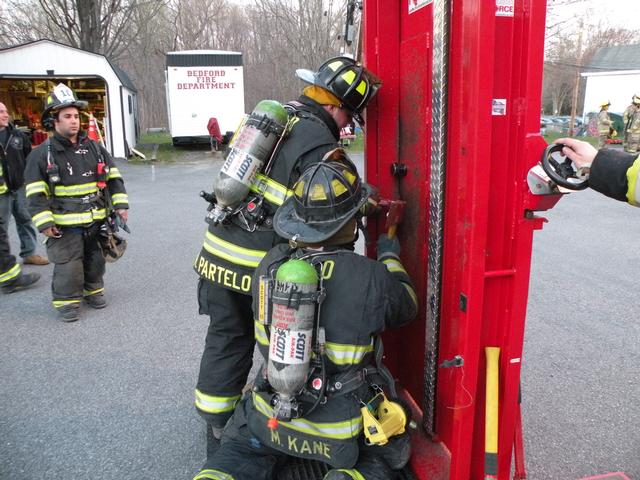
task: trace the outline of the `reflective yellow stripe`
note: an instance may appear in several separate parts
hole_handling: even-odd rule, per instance
[[[254,320],[254,335],[257,342],[262,345],[269,346],[269,337],[268,337],[264,326],[257,321]]]
[[[104,292],[104,288],[100,288],[95,290],[90,291],[85,289],[83,291],[83,295],[85,296],[89,296],[98,294]]]
[[[122,178],[122,177],[117,167],[111,167],[107,176],[107,180],[115,179],[118,178]]]
[[[639,156],[631,167],[627,172],[628,187],[627,198],[629,203],[636,206],[640,206],[640,158]]]
[[[391,273],[397,272],[401,272],[405,274],[408,274],[399,260],[395,258],[386,258],[388,259],[384,259],[382,263],[384,264]]]
[[[293,419],[290,421],[279,421],[279,426],[313,436],[334,439],[349,439],[358,436],[361,432],[363,427],[362,422],[362,417],[360,416],[345,421],[324,423],[318,422],[312,422],[302,419]],[[254,405],[258,411],[267,418],[272,418],[274,413],[272,407],[254,391],[252,394]]]
[[[21,268],[19,264],[17,262],[16,264],[8,270],[3,273],[0,273],[0,283],[5,283],[19,276],[21,272]]]
[[[56,300],[52,301],[54,307],[59,308],[68,305],[76,303],[80,303],[80,300]]]
[[[364,476],[361,473],[354,469],[348,469],[350,470],[344,469],[339,469],[335,471],[344,473],[348,475],[354,480],[366,480]]]
[[[205,240],[203,247],[210,253],[237,265],[256,268],[267,252],[265,251],[248,249],[235,245],[220,238],[207,231],[205,236]]]
[[[203,470],[197,475],[192,480],[202,480],[206,479],[213,480],[235,480],[234,477],[218,470],[210,469]]]
[[[7,185],[3,183],[1,184],[0,185],[0,194],[3,194],[7,192],[8,190]],[[1,171],[0,170],[0,175],[2,175]]]
[[[367,85],[365,81],[361,81],[358,85],[356,89],[357,92],[364,96],[366,92]]]
[[[341,344],[330,342],[326,342],[325,347],[325,352],[328,359],[333,363],[337,365],[350,365],[357,364],[363,361],[365,355],[373,351],[373,339],[371,339],[371,343],[368,345],[359,345]]]
[[[53,219],[56,224],[66,226],[89,224],[97,220],[104,220],[107,216],[106,209],[95,209],[87,212],[60,214],[53,214]]]
[[[232,411],[240,398],[240,395],[237,395],[228,397],[207,395],[196,389],[195,392],[195,406],[201,411],[214,414]]]
[[[119,193],[111,195],[112,203],[114,206],[120,204],[127,204],[128,206],[128,194]]]
[[[32,220],[36,227],[39,227],[44,224],[50,222],[54,222],[54,220],[53,215],[51,211],[47,210],[39,213],[33,216]]]
[[[275,205],[280,206],[287,198],[293,194],[293,191],[288,189],[283,185],[262,174],[256,174],[253,182],[250,188],[254,193],[262,194],[266,200]]]
[[[86,184],[70,185],[66,186],[62,185],[56,185],[54,191],[54,196],[80,196],[98,192],[97,182],[91,182]]]
[[[355,79],[356,78],[356,74],[353,70],[349,70],[342,74],[341,77],[348,85],[351,85]]]
[[[43,193],[47,196],[50,196],[50,192],[49,187],[46,182],[42,181],[37,181],[26,185],[26,196],[28,197],[36,194]]]
[[[403,283],[403,285],[405,288],[409,293],[415,305],[418,306],[418,301],[417,296],[414,290],[409,284]]]

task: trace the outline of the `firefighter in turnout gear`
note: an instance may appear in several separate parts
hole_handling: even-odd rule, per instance
[[[30,218],[23,220],[22,203],[17,200],[24,198],[23,185],[23,172],[25,164],[25,155],[32,149],[28,137],[12,127],[9,123],[9,114],[4,104],[0,102],[0,267],[0,290],[4,293],[11,293],[33,284],[40,278],[39,274],[33,273],[27,274],[23,273],[20,264],[16,262],[15,256],[11,255],[8,234],[8,226],[12,210],[16,215],[16,224],[22,240],[22,233],[26,240],[21,242],[24,257],[34,256],[33,251],[35,247],[35,231],[31,232]],[[31,253],[25,253],[30,249]]]
[[[601,109],[598,115],[598,121],[597,121],[599,137],[599,148],[604,147],[612,131],[612,121],[609,116],[608,111],[611,102],[607,102],[600,105]]]
[[[103,278],[105,270],[105,258],[100,246],[101,232],[112,210],[126,224],[129,205],[122,177],[108,152],[80,131],[79,112],[87,107],[86,102],[78,101],[73,92],[63,84],[58,84],[46,98],[43,123],[53,127],[55,134],[30,154],[26,172],[26,191],[29,209],[35,225],[47,238],[46,242],[48,257],[55,264],[52,281],[53,305],[58,310],[63,321],[70,322],[78,319],[80,303],[83,299],[91,308],[102,308],[106,307]]]
[[[378,262],[358,254],[350,248],[357,234],[357,217],[371,190],[361,181],[355,168],[342,151],[343,159],[323,162],[309,168],[294,186],[293,193],[278,210],[274,218],[275,231],[291,242],[274,246],[257,266],[252,285],[255,335],[261,355],[268,366],[259,372],[252,392],[246,394],[223,432],[220,446],[195,479],[267,480],[276,478],[277,472],[289,456],[321,461],[331,467],[324,480],[351,479],[392,479],[408,460],[410,451],[408,434],[404,430],[407,418],[391,392],[388,398],[383,391],[394,392],[393,378],[383,365],[380,334],[385,328],[405,325],[417,314],[417,298],[410,279],[400,261],[399,240],[382,235],[378,243]],[[288,412],[278,409],[283,399],[283,386],[294,384],[301,386],[298,393],[287,400],[296,407]],[[302,309],[315,303],[310,326],[294,322],[307,314]],[[393,419],[380,412],[381,401],[390,409],[386,411]],[[389,420],[397,420],[392,430],[382,424]],[[300,369],[305,358],[309,367]]]
[[[588,179],[589,187],[611,198],[621,201],[627,202],[633,206],[640,207],[640,156],[611,149],[602,149],[598,151],[589,143],[569,138],[559,138],[553,143],[566,145],[562,153],[570,158],[574,164]]]
[[[632,98],[632,102],[625,110],[623,114],[623,124],[625,129],[624,134],[624,141],[623,146],[624,150],[630,153],[635,153],[640,151],[640,97],[635,94]]]
[[[254,347],[251,290],[253,272],[267,252],[275,245],[284,241],[273,231],[273,216],[277,208],[291,193],[290,189],[306,168],[321,161],[325,154],[338,146],[340,129],[359,116],[380,85],[380,81],[354,60],[337,56],[321,66],[318,72],[299,71],[298,75],[310,83],[297,100],[286,105],[285,128],[273,154],[268,158],[249,186],[250,194],[235,214],[226,216],[222,221],[210,221],[202,248],[194,263],[194,268],[199,275],[198,296],[200,313],[210,317],[195,393],[195,405],[198,412],[207,422],[209,437],[218,438],[240,397],[251,367]],[[270,116],[277,131],[280,115],[272,108],[276,102],[262,101],[258,105],[265,116],[258,118],[253,114],[247,122],[259,127],[260,119]],[[235,154],[229,153],[225,162],[229,166]],[[237,143],[235,137],[230,146],[231,153]],[[236,136],[243,137],[242,126]]]

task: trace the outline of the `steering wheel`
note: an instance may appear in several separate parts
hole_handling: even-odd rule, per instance
[[[571,160],[567,157],[561,163],[553,157],[553,154],[558,153],[562,154],[562,150],[565,145],[561,144],[550,144],[545,150],[541,160],[542,166],[545,172],[553,182],[560,186],[573,190],[585,190],[588,186],[588,180],[581,180],[576,175],[576,171]]]

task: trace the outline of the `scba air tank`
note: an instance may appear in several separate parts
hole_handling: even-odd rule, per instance
[[[217,206],[221,209],[233,209],[246,198],[256,174],[261,170],[264,164],[270,157],[284,132],[288,118],[287,112],[279,102],[272,100],[262,100],[256,106],[251,114],[243,120],[231,143],[224,163],[220,171],[214,187]]]
[[[278,268],[272,294],[272,309],[270,341],[267,370],[267,378],[276,395],[274,405],[274,416],[280,420],[289,420],[297,415],[297,405],[295,397],[302,389],[307,380],[311,355],[318,285],[318,275],[314,267],[306,261],[294,259],[284,263]]]

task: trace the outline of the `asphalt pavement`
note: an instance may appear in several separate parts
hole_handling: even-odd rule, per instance
[[[120,164],[131,200],[129,249],[120,262],[109,264],[105,279],[108,308],[98,311],[83,307],[81,320],[71,325],[58,321],[50,302],[50,267],[25,267],[44,275],[37,287],[0,298],[0,479],[37,478],[66,479],[191,479],[205,459],[205,426],[193,408],[193,391],[209,318],[198,315],[195,293],[197,278],[191,267],[203,241],[205,204],[197,192],[209,188],[219,163],[207,152],[198,152],[190,162],[157,166]],[[587,191],[569,195],[546,215],[549,221],[535,239],[522,381],[524,424],[528,473],[530,479],[572,479],[622,469],[632,478],[640,478],[640,418],[637,413],[640,396],[637,370],[640,357],[640,298],[637,279],[640,268],[640,210]],[[14,229],[11,225],[13,250],[17,245]]]
[[[640,479],[640,384],[638,371],[640,360],[640,209],[607,198],[591,190],[568,194],[551,210],[542,214],[550,221],[534,237],[534,248],[522,374],[522,389],[525,442],[529,479],[573,479],[610,472],[623,471],[632,479]]]

